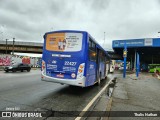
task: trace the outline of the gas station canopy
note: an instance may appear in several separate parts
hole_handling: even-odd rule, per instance
[[[124,44],[125,45],[126,43],[127,49],[127,59],[128,61],[133,60],[134,60],[135,53],[138,53],[140,57],[140,62],[143,63],[151,64],[153,63],[160,64],[160,38],[146,38],[144,39],[135,39],[119,40],[115,40],[112,42],[112,46],[115,53],[123,57]]]

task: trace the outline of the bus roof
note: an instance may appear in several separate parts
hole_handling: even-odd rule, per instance
[[[102,48],[96,40],[88,33],[89,37],[91,37],[94,42],[95,42],[97,47],[105,52],[107,56],[108,55],[109,56],[108,52]]]
[[[85,33],[89,33],[86,31],[74,30],[59,30],[55,31],[47,32],[45,34],[55,33],[62,32],[72,32]]]

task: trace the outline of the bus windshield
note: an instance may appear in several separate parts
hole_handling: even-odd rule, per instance
[[[82,48],[82,37],[83,37],[82,33],[49,33],[51,34],[47,34],[46,39],[46,50],[52,51],[67,52],[71,52],[80,51]]]

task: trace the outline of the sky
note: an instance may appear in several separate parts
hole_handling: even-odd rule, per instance
[[[43,42],[43,36],[46,32],[60,30],[81,30],[89,32],[96,41],[100,44],[106,49],[112,49],[112,40],[131,39],[159,37],[160,35],[160,18],[160,0],[0,0],[0,40],[8,39],[12,41],[13,37],[18,41],[26,41]]]

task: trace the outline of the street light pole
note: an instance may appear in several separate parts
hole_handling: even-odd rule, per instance
[[[8,39],[6,39],[6,55],[7,53],[7,45],[8,47],[7,43]]]
[[[123,78],[126,78],[126,65],[127,53],[127,44],[125,40],[124,47],[123,55],[124,59],[124,65],[123,74]]]
[[[14,55],[14,48],[15,38],[13,38],[13,44],[12,51],[12,55]]]

